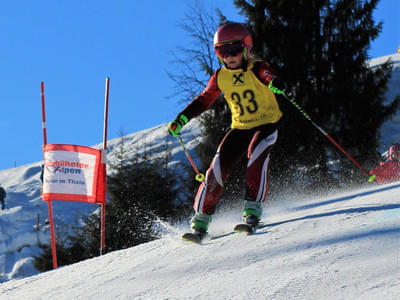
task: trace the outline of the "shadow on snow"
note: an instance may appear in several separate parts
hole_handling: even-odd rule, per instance
[[[359,197],[361,197],[381,192],[399,188],[400,186],[400,182],[399,184],[393,185],[388,186],[368,191],[365,191],[349,195],[331,199],[329,200],[324,201],[305,205],[298,206],[291,209],[295,211],[309,209],[321,206],[328,205],[339,202],[353,199]]]

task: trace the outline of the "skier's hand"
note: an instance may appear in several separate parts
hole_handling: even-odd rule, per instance
[[[374,174],[370,176],[368,180],[368,182],[374,182],[375,178],[376,178],[376,174]]]
[[[270,82],[268,86],[272,91],[273,93],[278,94],[282,94],[286,97],[288,98],[292,98],[294,97],[294,93],[292,92],[290,88],[289,90],[285,82],[278,78],[273,78]]]
[[[273,93],[278,94],[284,94],[287,87],[286,83],[283,81],[277,78],[273,78],[270,82],[268,86],[272,91]]]
[[[185,115],[181,114],[180,114],[177,119],[176,119],[168,124],[168,128],[169,132],[172,136],[177,137],[180,135],[180,132],[184,125],[188,123],[189,120],[188,119]]]

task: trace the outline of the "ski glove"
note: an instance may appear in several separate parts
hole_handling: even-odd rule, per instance
[[[180,114],[177,119],[176,119],[168,124],[168,126],[169,132],[172,136],[177,137],[180,135],[180,131],[183,127],[184,125],[188,123],[189,120],[188,119],[185,115],[181,114]]]
[[[271,89],[274,94],[282,94],[287,97],[290,98],[294,97],[293,96],[293,93],[288,89],[286,83],[283,81],[277,78],[273,78],[270,82],[268,86]]]

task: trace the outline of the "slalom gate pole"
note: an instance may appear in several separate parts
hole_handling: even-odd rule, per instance
[[[44,84],[43,80],[41,83],[41,95],[42,113],[42,125],[43,133],[44,143],[44,147],[47,143],[47,135],[46,122],[45,105],[44,85]]]
[[[52,251],[53,269],[55,269],[58,267],[57,260],[56,248],[55,233],[53,215],[52,203],[50,199],[48,202],[48,209],[49,213],[50,225],[51,239]],[[41,93],[42,115],[42,119],[43,135],[44,141],[43,150],[44,152],[44,148],[47,144],[47,136],[46,123],[45,104],[44,83],[42,80],[41,85]]]
[[[102,163],[106,164],[106,157],[107,143],[108,121],[108,114],[109,92],[109,87],[110,79],[108,76],[106,79],[105,95],[104,116],[104,121],[103,140],[103,144]],[[101,206],[101,230],[100,251],[100,255],[102,255],[105,248],[105,241],[106,219],[106,203],[102,203]],[[104,183],[107,184],[107,182]]]
[[[185,154],[189,161],[192,167],[196,173],[196,177],[194,178],[198,181],[201,182],[203,181],[205,177],[204,174],[200,173],[197,168],[194,162],[189,154],[186,149],[182,140],[180,136],[178,136],[178,139],[183,149]]]
[[[294,98],[289,98],[285,93],[281,94],[294,105],[307,120],[311,122],[314,127],[316,128],[328,139],[349,159],[350,160],[364,173],[368,176],[370,176],[369,172],[359,163],[341,146],[324,130],[314,122],[306,112],[295,102]]]
[[[53,215],[52,202],[50,199],[48,202],[48,207],[50,223],[51,235],[52,254],[53,265],[53,269],[57,269],[58,265],[57,260],[56,248],[55,233],[54,219]]]

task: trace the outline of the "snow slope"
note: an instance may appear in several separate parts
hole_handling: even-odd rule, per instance
[[[276,203],[266,208],[264,219],[269,225],[251,236],[230,233],[232,227],[240,218],[241,211],[232,211],[216,216],[210,227],[210,233],[218,238],[206,241],[202,246],[186,243],[180,240],[183,228],[166,228],[168,233],[159,240],[109,254],[27,278],[9,281],[0,285],[0,294],[5,299],[202,299],[399,299],[400,295],[400,204],[399,200],[400,184],[394,184],[383,187],[376,187],[351,194],[337,195],[323,199],[311,199]]]

